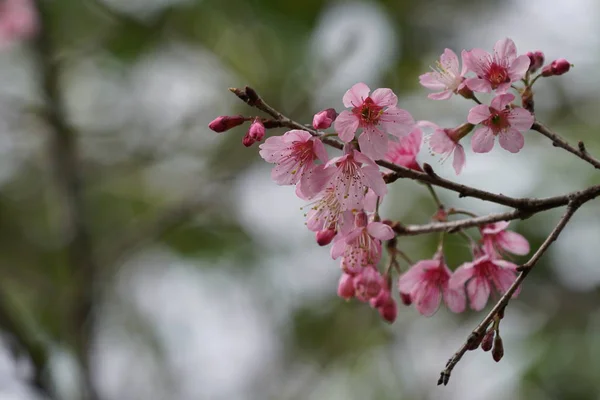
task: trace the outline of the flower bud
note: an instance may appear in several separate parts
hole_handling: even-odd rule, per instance
[[[377,308],[380,315],[383,319],[389,323],[393,323],[397,317],[397,306],[395,300],[390,296],[388,296],[387,301],[383,304]]]
[[[315,235],[317,243],[320,246],[325,246],[331,243],[336,234],[336,231],[332,229],[327,229],[325,230],[317,231]]]
[[[501,337],[497,334],[494,340],[492,352],[493,359],[497,362],[499,362],[502,358],[504,354],[503,342],[502,341]]]
[[[491,329],[486,332],[486,333],[482,340],[481,345],[482,350],[487,352],[491,350],[494,342],[494,334],[495,330]]]
[[[480,345],[481,344],[484,337],[484,335],[477,335],[472,338],[470,337],[467,343],[467,350],[476,350]]]
[[[235,116],[220,116],[215,119],[209,123],[208,127],[212,130],[218,133],[224,132],[234,127],[238,126],[242,124],[246,121],[246,118],[241,115]]]
[[[262,122],[257,118],[256,118],[249,128],[248,135],[256,141],[262,141],[265,135],[265,128]]]
[[[556,59],[550,64],[545,66],[542,70],[541,75],[545,77],[562,75],[570,70],[571,64],[565,59]]]
[[[540,51],[534,51],[532,52],[528,52],[527,55],[529,57],[530,61],[530,65],[528,71],[529,73],[533,73],[535,72],[540,68],[541,68],[545,60],[544,53]]]
[[[373,298],[377,297],[385,285],[384,280],[378,271],[372,266],[367,266],[361,270],[359,274],[355,276],[353,281],[354,283],[355,293],[357,298],[362,301],[368,301]]]
[[[340,278],[338,285],[337,295],[342,298],[348,300],[355,296],[355,291],[353,277],[345,273],[344,272]]]
[[[401,300],[404,305],[409,306],[412,304],[412,299],[410,295],[411,294],[400,292],[400,296]]]
[[[314,115],[313,122],[313,127],[316,129],[322,129],[320,130],[326,129],[330,127],[337,116],[336,110],[332,108],[327,109],[323,110]]]
[[[246,133],[243,138],[242,141],[242,142],[245,147],[249,147],[253,145],[254,144],[256,140],[249,135],[249,133]]]

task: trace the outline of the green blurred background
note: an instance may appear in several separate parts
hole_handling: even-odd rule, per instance
[[[463,122],[472,103],[458,98],[445,102],[430,101],[417,81],[446,47],[490,49],[499,38],[512,37],[520,52],[540,49],[549,61],[563,56],[576,65],[567,75],[540,80],[536,86],[536,116],[573,142],[583,139],[591,153],[600,154],[599,126],[600,3],[594,0],[550,1],[448,1],[110,0],[47,0],[45,18],[68,120],[76,133],[85,217],[89,221],[93,255],[100,269],[94,281],[94,322],[88,350],[90,374],[99,398],[120,400],[367,399],[600,399],[600,269],[597,252],[600,216],[593,202],[582,209],[525,283],[521,296],[508,307],[502,326],[506,357],[497,365],[486,352],[471,352],[459,363],[447,388],[435,386],[440,370],[485,313],[452,314],[442,308],[433,318],[420,317],[413,308],[401,307],[396,324],[386,325],[369,306],[340,300],[335,293],[340,269],[304,226],[303,202],[294,197],[293,188],[275,186],[255,148],[242,147],[243,127],[218,135],[206,127],[219,114],[257,115],[228,92],[227,87],[251,85],[272,105],[297,120],[309,124],[314,113],[326,107],[342,108],[341,96],[354,82],[365,81],[371,88],[392,87],[415,119],[426,119],[451,128]],[[0,400],[43,398],[44,384],[59,399],[81,399],[77,350],[78,324],[72,315],[82,295],[76,265],[69,261],[61,197],[53,173],[36,47],[29,41],[3,48],[0,56],[0,324],[4,329],[0,359]],[[515,156],[498,148],[488,155],[467,154],[467,168],[457,179],[449,163],[440,164],[424,147],[419,160],[430,162],[441,175],[491,191],[518,197],[556,195],[599,182],[592,167],[556,148],[534,132],[526,134],[526,148]],[[435,209],[425,189],[414,182],[397,182],[384,202],[383,216],[407,223],[425,223]],[[558,209],[512,225],[537,248],[560,215]],[[414,259],[431,257],[436,248],[436,235],[402,239],[399,246]],[[445,204],[482,213],[500,211],[500,207],[439,190]],[[469,258],[468,249],[460,239],[449,238],[446,254],[452,269]],[[33,382],[43,356],[42,389]]]

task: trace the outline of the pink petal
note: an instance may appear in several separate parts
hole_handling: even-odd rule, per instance
[[[313,151],[317,157],[321,162],[326,163],[328,160],[328,154],[323,143],[322,143],[320,139],[314,137],[313,142]]]
[[[508,269],[498,268],[492,273],[490,277],[496,288],[499,293],[502,294],[506,293],[510,287],[514,282],[516,280],[516,276],[514,272]]]
[[[509,67],[508,71],[510,79],[513,82],[520,80],[524,77],[530,65],[531,59],[526,55],[521,55],[514,60]]]
[[[377,201],[379,198],[372,189],[369,188],[366,194],[365,194],[363,207],[365,212],[370,213],[375,212],[377,204]]]
[[[421,290],[411,292],[411,296],[416,309],[424,316],[432,316],[436,312],[440,305],[441,301],[441,292],[437,285],[430,282],[424,282],[419,289]]]
[[[467,285],[467,294],[470,301],[470,305],[473,310],[478,311],[482,310],[485,306],[489,297],[490,293],[490,286],[488,281],[483,277],[476,277],[470,281]]]
[[[494,52],[497,56],[499,60],[505,60],[510,62],[516,58],[517,51],[516,46],[512,40],[508,38],[498,40],[494,46]]]
[[[377,164],[370,158],[365,155],[357,150],[353,150],[352,155],[355,161],[362,164],[372,166],[378,168]]]
[[[390,88],[379,88],[372,93],[371,98],[375,104],[381,107],[395,107],[398,101],[397,97]]]
[[[388,149],[388,139],[384,133],[373,127],[366,127],[363,132],[358,138],[358,142],[362,153],[372,159],[376,160],[383,159]]]
[[[361,105],[365,99],[369,96],[370,88],[364,83],[361,82],[354,85],[344,94],[343,99],[343,103],[345,107],[350,108],[357,107]]]
[[[468,70],[474,72],[478,76],[484,76],[486,66],[491,58],[491,56],[486,50],[476,48],[463,54],[463,62],[467,67]]]
[[[342,141],[347,143],[354,139],[357,128],[358,129],[360,121],[358,117],[351,112],[344,109],[338,116],[334,122],[334,128],[337,132],[339,137]]]
[[[510,152],[515,153],[519,152],[523,148],[524,144],[524,138],[522,134],[518,130],[511,128],[500,132],[499,135],[499,143],[501,147]]]
[[[331,248],[330,253],[332,259],[336,259],[343,255],[347,246],[345,239],[339,236],[341,235],[337,235]]]
[[[533,124],[535,119],[533,115],[527,110],[523,108],[518,107],[511,110],[508,114],[507,118],[512,128],[513,128],[519,131],[525,131],[531,128]]]
[[[462,68],[460,74],[461,77],[465,77],[464,76],[467,72],[467,66],[465,62],[465,60],[468,56],[468,52],[466,50],[462,50],[461,53],[462,64]]]
[[[490,104],[490,107],[497,110],[503,110],[508,105],[515,99],[515,97],[512,93],[508,93],[506,94],[501,94],[493,98]]]
[[[454,75],[459,75],[459,61],[457,55],[450,49],[446,48],[440,57],[440,62],[445,70],[452,73]]]
[[[498,222],[497,222],[485,225],[484,226],[481,230],[481,232],[485,235],[494,235],[499,233],[504,230],[509,226],[510,222],[506,221],[500,221]]]
[[[398,290],[403,293],[411,293],[417,284],[423,280],[424,274],[428,268],[435,268],[439,265],[439,261],[433,260],[422,260],[413,265],[408,271],[401,275],[398,281]]]
[[[290,144],[294,142],[306,142],[312,138],[312,135],[308,132],[303,130],[299,130],[295,129],[296,130],[291,130],[286,132],[283,136],[283,139],[285,142]]]
[[[406,146],[410,153],[415,155],[418,154],[421,148],[422,141],[422,137],[423,133],[418,127],[415,127],[408,137],[401,138],[400,141],[401,145]]]
[[[489,93],[492,91],[492,87],[489,81],[479,78],[467,78],[464,83],[470,89],[475,92],[485,93]]]
[[[281,156],[281,151],[286,147],[283,141],[282,136],[273,136],[266,139],[264,143],[259,146],[260,149],[259,154],[266,162],[273,163],[277,162]]]
[[[477,153],[485,153],[489,152],[493,148],[494,142],[494,136],[493,132],[490,128],[486,127],[482,127],[476,130],[471,141],[472,146],[472,150]]]
[[[515,232],[510,231],[506,231],[501,233],[497,235],[497,242],[500,247],[509,252],[518,255],[527,255],[530,251],[530,247],[528,242],[526,238],[519,234]]]
[[[447,86],[437,78],[440,76],[434,72],[429,72],[419,76],[419,81],[421,85],[428,89],[435,90],[444,90]]]
[[[455,148],[454,152],[453,167],[455,171],[456,175],[459,175],[464,167],[466,163],[465,151],[462,145],[458,144]]]
[[[444,90],[444,91],[437,93],[432,93],[427,96],[429,99],[436,100],[446,100],[451,98],[454,92],[451,90]]]
[[[380,171],[378,167],[368,166],[363,166],[362,171],[365,176],[365,184],[375,192],[379,197],[384,197],[387,193],[387,186],[384,181]]]
[[[335,168],[327,168],[323,165],[315,165],[311,168],[307,168],[302,175],[298,184],[302,185],[298,189],[302,196],[298,196],[304,199],[311,199],[323,190],[329,182],[335,172]]]
[[[450,152],[456,146],[455,142],[450,139],[445,131],[438,129],[430,136],[429,140],[429,144],[432,151],[439,154],[444,154]]]
[[[367,225],[367,231],[370,236],[380,240],[389,240],[395,237],[395,234],[391,227],[386,224],[379,222],[372,222]]]
[[[380,117],[379,122],[385,132],[398,137],[402,137],[408,135],[412,130],[414,128],[415,122],[413,118],[408,111],[394,107],[390,107],[384,111]]]
[[[472,263],[464,263],[454,271],[449,280],[449,284],[452,289],[458,290],[463,289],[466,282],[474,276],[475,270]]]
[[[456,313],[460,313],[464,311],[466,307],[466,297],[465,293],[464,288],[456,288],[446,285],[443,289],[443,294],[444,300],[447,306],[451,311]]]
[[[467,121],[472,124],[476,125],[488,119],[491,115],[489,107],[486,105],[482,104],[473,107],[470,109],[467,117]]]

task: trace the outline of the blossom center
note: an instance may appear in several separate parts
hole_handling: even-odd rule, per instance
[[[375,104],[371,97],[367,97],[359,107],[356,107],[351,111],[359,118],[361,126],[369,126],[376,125],[383,112],[383,107],[379,106]]]
[[[508,128],[510,125],[508,117],[509,110],[496,110],[490,107],[490,111],[491,115],[487,120],[482,123],[487,126],[492,130],[495,135],[502,131]]]
[[[504,66],[500,65],[493,61],[489,66],[486,72],[486,78],[492,85],[494,89],[501,84],[510,82],[510,78],[508,73],[508,69]]]

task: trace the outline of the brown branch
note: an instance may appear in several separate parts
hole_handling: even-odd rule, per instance
[[[94,322],[93,304],[95,287],[94,280],[97,270],[97,266],[93,256],[93,250],[89,226],[86,218],[82,194],[82,182],[80,174],[79,155],[75,133],[69,124],[60,91],[60,71],[55,57],[51,30],[48,23],[52,20],[49,1],[35,0],[40,19],[40,28],[35,43],[37,59],[45,107],[44,115],[49,128],[49,153],[55,176],[56,186],[61,198],[64,211],[63,226],[66,239],[66,250],[76,284],[73,318],[75,324],[73,328],[76,333],[76,352],[83,370],[84,384],[82,396],[92,400],[98,399],[97,391],[94,389],[89,368],[89,358]]]
[[[471,346],[478,341],[494,318],[505,309],[511,297],[522,283],[534,266],[549,247],[558,237],[578,208],[585,202],[592,199],[584,195],[571,200],[565,213],[550,234],[530,259],[519,268],[520,272],[515,281],[502,296],[482,321],[471,333],[467,339],[447,363],[446,368],[442,371],[437,385],[446,385],[449,381],[452,370]]]
[[[384,160],[376,160],[377,164],[392,171],[384,176],[385,183],[391,183],[401,178],[406,178],[444,188],[459,193],[459,197],[472,197],[517,209],[528,211],[538,209],[548,209],[567,205],[572,194],[541,199],[521,198],[515,198],[482,190],[448,180],[437,175],[429,164],[422,165],[425,172],[416,171]],[[324,137],[319,131],[290,119],[265,102],[253,88],[246,87],[242,89],[232,88],[228,89],[249,105],[263,111],[282,123],[283,126],[293,129],[304,130],[317,137],[321,137],[322,142],[335,148],[342,149],[344,144],[330,137]],[[598,185],[592,190],[600,190],[600,185]]]
[[[531,129],[536,131],[540,133],[550,139],[555,147],[559,147],[575,155],[581,159],[587,162],[593,166],[597,169],[600,169],[600,162],[597,158],[593,157],[586,151],[585,146],[583,142],[578,142],[578,148],[571,146],[565,139],[542,124],[536,121],[531,128]]]

